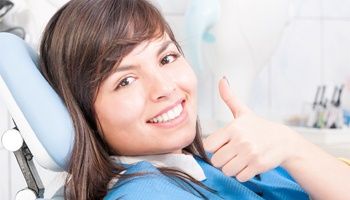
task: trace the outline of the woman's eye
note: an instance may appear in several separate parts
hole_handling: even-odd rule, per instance
[[[166,55],[163,59],[162,57],[161,64],[163,65],[174,62],[180,55],[178,54],[173,53],[173,54]]]
[[[124,87],[132,83],[135,79],[134,77],[127,77],[123,79],[122,79],[118,85],[117,88],[118,89],[122,87]]]

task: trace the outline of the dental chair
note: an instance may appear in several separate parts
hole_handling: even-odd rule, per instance
[[[5,149],[13,152],[16,158],[28,186],[17,193],[16,200],[26,199],[27,200],[44,198],[44,186],[40,178],[33,162],[33,157],[39,165],[46,169],[57,172],[64,172],[67,168],[67,159],[71,151],[74,139],[72,122],[65,106],[60,98],[47,82],[38,69],[38,54],[23,40],[17,36],[9,33],[2,32],[0,35],[0,97],[5,104],[13,121],[14,127],[4,133],[1,138],[2,143]]]

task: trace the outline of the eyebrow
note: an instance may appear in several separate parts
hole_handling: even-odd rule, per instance
[[[122,66],[118,66],[117,68],[115,68],[114,72],[120,72],[129,70],[137,68],[136,66],[132,65],[126,65]]]
[[[168,48],[170,44],[174,44],[175,43],[171,40],[168,40],[162,44],[157,52],[157,55],[159,55],[163,52]],[[129,65],[123,65],[125,66],[121,65],[123,66],[119,66],[113,71],[118,72],[125,71],[137,68],[137,66]]]
[[[159,55],[167,49],[170,44],[174,44],[175,43],[171,40],[167,40],[167,41],[163,43],[158,51],[158,55]]]

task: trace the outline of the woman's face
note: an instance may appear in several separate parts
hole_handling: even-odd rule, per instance
[[[142,43],[135,48],[131,53],[126,56],[112,74],[100,86],[94,106],[103,136],[114,152],[120,155],[141,155],[171,153],[181,153],[181,149],[192,143],[196,133],[196,123],[197,113],[196,96],[197,82],[196,77],[192,69],[188,63],[180,53],[167,34],[164,38]]]

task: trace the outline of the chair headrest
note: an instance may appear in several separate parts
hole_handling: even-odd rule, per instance
[[[38,54],[23,40],[17,36],[12,34],[11,33],[0,33],[0,95],[28,147],[36,160],[42,167],[55,171],[67,170],[67,161],[73,145],[74,139],[74,130],[72,122],[67,109],[61,99],[38,70]]]

